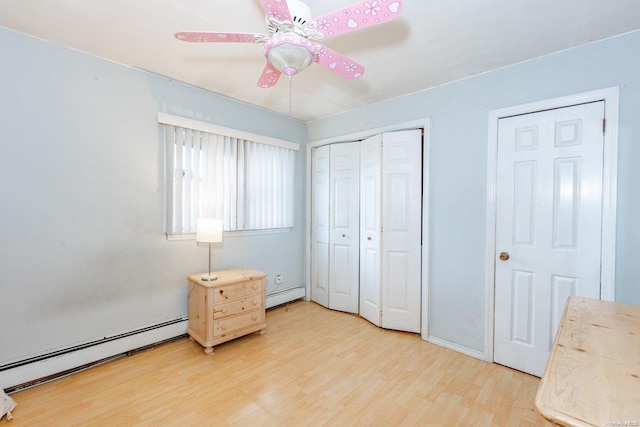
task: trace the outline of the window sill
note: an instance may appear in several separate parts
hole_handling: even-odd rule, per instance
[[[224,232],[224,238],[244,237],[246,236],[263,235],[278,234],[287,233],[294,227],[286,227],[288,228],[267,229],[249,230],[227,231]],[[190,233],[188,234],[166,234],[166,239],[169,241],[195,240],[196,234],[194,233]]]

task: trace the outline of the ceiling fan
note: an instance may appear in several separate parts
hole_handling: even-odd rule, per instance
[[[364,70],[363,66],[316,42],[321,40],[364,28],[388,22],[396,18],[402,7],[402,0],[366,0],[313,19],[308,6],[300,0],[259,0],[264,10],[268,34],[215,32],[176,32],[173,37],[186,42],[233,42],[264,43],[264,53],[267,63],[258,81],[258,87],[268,88],[275,85],[283,73],[289,78],[315,62],[348,79],[356,79],[362,77]]]

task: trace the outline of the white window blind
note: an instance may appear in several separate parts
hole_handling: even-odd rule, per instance
[[[161,113],[158,120],[164,125],[166,175],[166,231],[168,235],[194,234],[198,217],[223,217],[225,231],[261,230],[292,227],[294,223],[295,152],[298,148],[297,144],[223,128],[212,125]],[[232,135],[241,134],[245,139]]]
[[[239,190],[245,190],[238,195],[243,202],[238,205],[245,207],[241,215],[244,219],[244,228],[249,229],[264,229],[289,227],[293,226],[294,207],[293,203],[295,164],[294,151],[285,148],[248,141],[242,141],[239,152],[239,180],[245,184],[238,186]]]

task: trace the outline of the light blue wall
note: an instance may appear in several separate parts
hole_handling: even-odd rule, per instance
[[[431,120],[431,190],[429,267],[430,283],[430,308],[429,331],[431,335],[479,351],[484,351],[484,307],[486,198],[488,114],[491,110],[615,86],[620,87],[620,117],[619,140],[616,290],[616,299],[621,302],[640,304],[640,177],[640,31],[551,55],[378,104],[308,124],[309,140],[325,139],[429,116]]]
[[[70,50],[0,28],[0,183],[0,364],[181,317],[187,314],[187,275],[207,270],[207,249],[197,247],[194,241],[166,241],[163,228],[162,147],[157,116],[158,110],[247,131],[302,143],[306,140],[306,124],[164,78]],[[297,156],[296,227],[288,233],[227,238],[212,260],[215,268],[248,266],[268,273],[268,289],[274,289],[273,276],[282,273],[286,282],[279,289],[304,285],[304,190],[305,144]]]

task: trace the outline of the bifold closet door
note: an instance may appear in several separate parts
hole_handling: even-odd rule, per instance
[[[312,190],[311,225],[312,229],[311,260],[311,299],[327,308],[358,314],[359,303],[359,143],[341,143],[315,148],[312,153]]]
[[[312,149],[311,200],[311,225],[312,229],[311,236],[311,300],[321,305],[329,307],[329,229],[330,209],[329,205],[330,197],[330,145]]]
[[[376,325],[381,327],[381,273],[380,269],[381,257],[381,196],[380,192],[382,140],[382,135],[377,135],[361,142],[361,166],[360,231],[361,238],[360,247],[360,315]]]
[[[330,177],[329,262],[329,308],[350,313],[359,313],[359,237],[360,149],[360,142],[331,144]]]
[[[381,269],[382,291],[382,328],[393,329],[419,333],[421,323],[421,269],[422,201],[422,130],[413,130],[387,133],[383,134],[382,165],[382,254]]]
[[[421,306],[421,229],[422,207],[422,141],[421,130],[411,130],[383,134],[363,141],[361,147],[361,193],[360,208],[361,221],[360,282],[361,290],[360,315],[377,325],[385,328],[413,332],[420,332]]]

